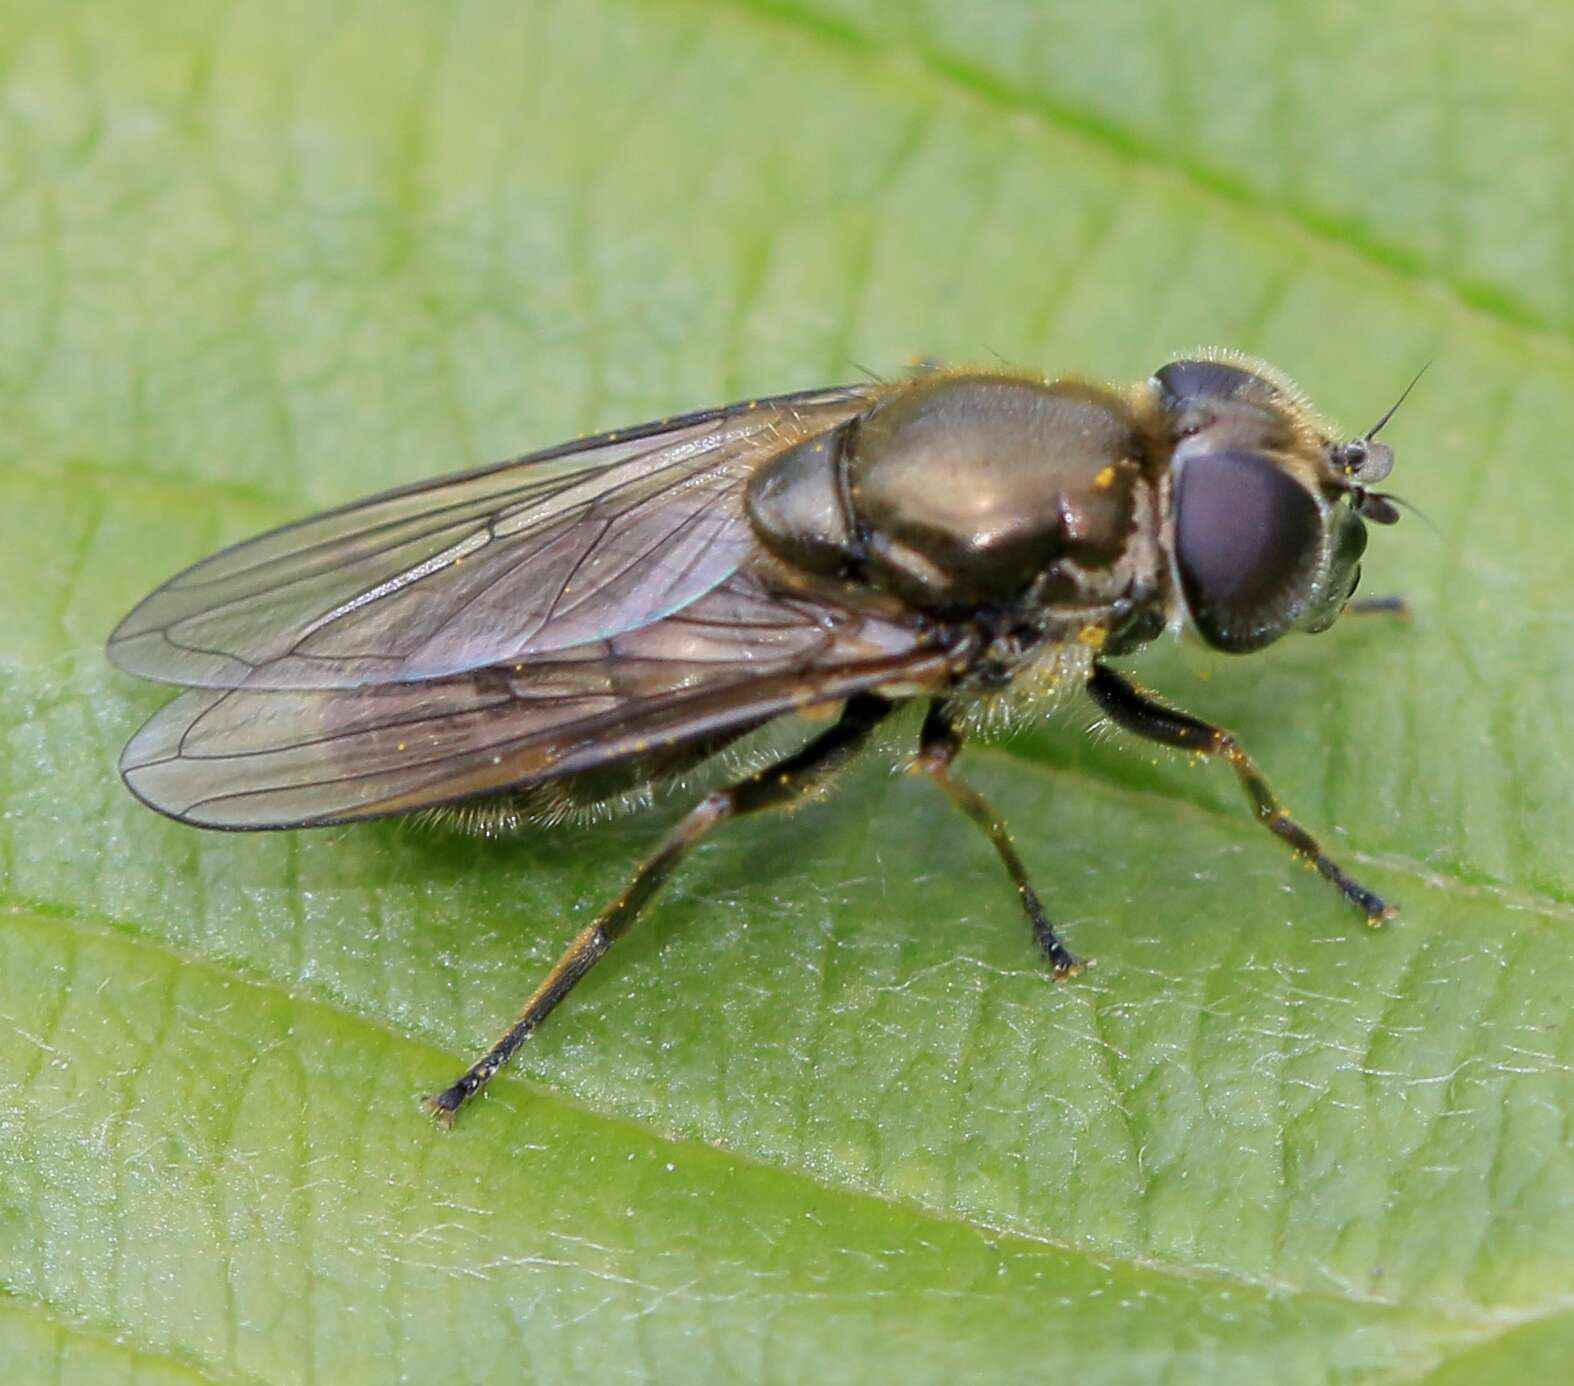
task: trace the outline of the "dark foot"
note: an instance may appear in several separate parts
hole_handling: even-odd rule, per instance
[[[1054,978],[1058,981],[1068,979],[1079,974],[1087,964],[1071,953],[1053,932],[1037,907],[1038,903],[1035,895],[1031,900],[1030,911],[1035,914],[1033,932],[1035,940],[1050,962]]]
[[[437,1122],[445,1130],[451,1128],[458,1110],[482,1084],[474,1080],[472,1075],[468,1073],[447,1089],[423,1098],[421,1105]]]

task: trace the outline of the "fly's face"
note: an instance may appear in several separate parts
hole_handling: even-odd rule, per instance
[[[1292,630],[1321,631],[1331,625],[1355,591],[1367,538],[1364,519],[1390,525],[1398,516],[1388,498],[1366,488],[1385,477],[1392,464],[1391,450],[1368,435],[1340,443],[1291,384],[1268,370],[1232,358],[1176,361],[1160,369],[1149,383],[1153,404],[1170,439],[1172,483],[1168,542],[1183,610],[1206,643],[1231,654],[1258,650]]]

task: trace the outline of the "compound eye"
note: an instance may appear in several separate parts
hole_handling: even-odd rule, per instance
[[[1230,449],[1189,458],[1180,467],[1175,504],[1175,557],[1185,600],[1197,629],[1208,643],[1226,652],[1243,653],[1263,647],[1285,633],[1300,615],[1316,585],[1321,544],[1322,516],[1313,495],[1267,457],[1247,450]]]
[[[1243,367],[1223,361],[1189,360],[1170,363],[1156,372],[1154,378],[1158,385],[1164,405],[1173,410],[1187,403],[1230,400],[1243,395],[1259,399],[1279,397],[1280,392],[1271,382]]]

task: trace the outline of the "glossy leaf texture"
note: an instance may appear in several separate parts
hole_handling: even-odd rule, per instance
[[[1569,514],[1574,511],[1569,19],[1552,3],[1505,6],[1117,6],[824,3],[46,4],[16,0],[0,30],[0,1100],[0,1360],[52,1381],[957,1380],[1466,1383],[1541,1373],[1574,1351],[1574,859]],[[1086,707],[962,763],[1000,803],[1069,942],[1099,965],[1066,986],[1049,982],[988,848],[925,787],[872,758],[829,803],[722,833],[453,1134],[432,1131],[415,1099],[452,1078],[659,832],[661,816],[489,845],[383,824],[280,835],[202,834],[148,814],[114,777],[122,742],[169,694],[109,669],[102,641],[138,595],[221,545],[378,489],[696,407],[897,370],[911,353],[1135,379],[1202,342],[1271,359],[1352,427],[1375,420],[1428,357],[1436,364],[1390,426],[1395,489],[1430,515],[1374,534],[1362,590],[1405,592],[1414,621],[1355,620],[1240,661],[1167,645],[1136,668],[1143,682],[1236,731],[1301,817],[1404,915],[1375,934],[1253,824],[1227,772],[1086,731]]]

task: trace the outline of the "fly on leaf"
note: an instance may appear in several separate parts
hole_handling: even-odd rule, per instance
[[[926,705],[913,764],[988,836],[1016,887],[1035,938],[1060,978],[1080,968],[1052,927],[997,811],[952,771],[966,735],[1084,690],[1113,723],[1149,740],[1230,762],[1262,823],[1318,869],[1374,925],[1393,908],[1348,876],[1290,816],[1235,738],[1142,692],[1116,668],[1171,626],[1187,623],[1215,649],[1248,654],[1295,630],[1324,631],[1351,602],[1369,522],[1393,523],[1392,499],[1371,489],[1393,465],[1375,430],[1343,440],[1275,369],[1228,353],[1174,361],[1131,389],[1006,371],[957,370],[763,399],[626,429],[373,497],[265,534],[204,560],[154,590],[113,632],[108,653],[124,671],[187,687],[127,744],[120,770],[139,800],[184,823],[223,830],[299,828],[435,810],[485,830],[628,803],[798,710],[839,708],[838,720],[764,768],[706,794],[566,951],[495,1046],[428,1106],[446,1124],[636,920],[690,848],[725,819],[802,801],[852,758],[899,705]]]

